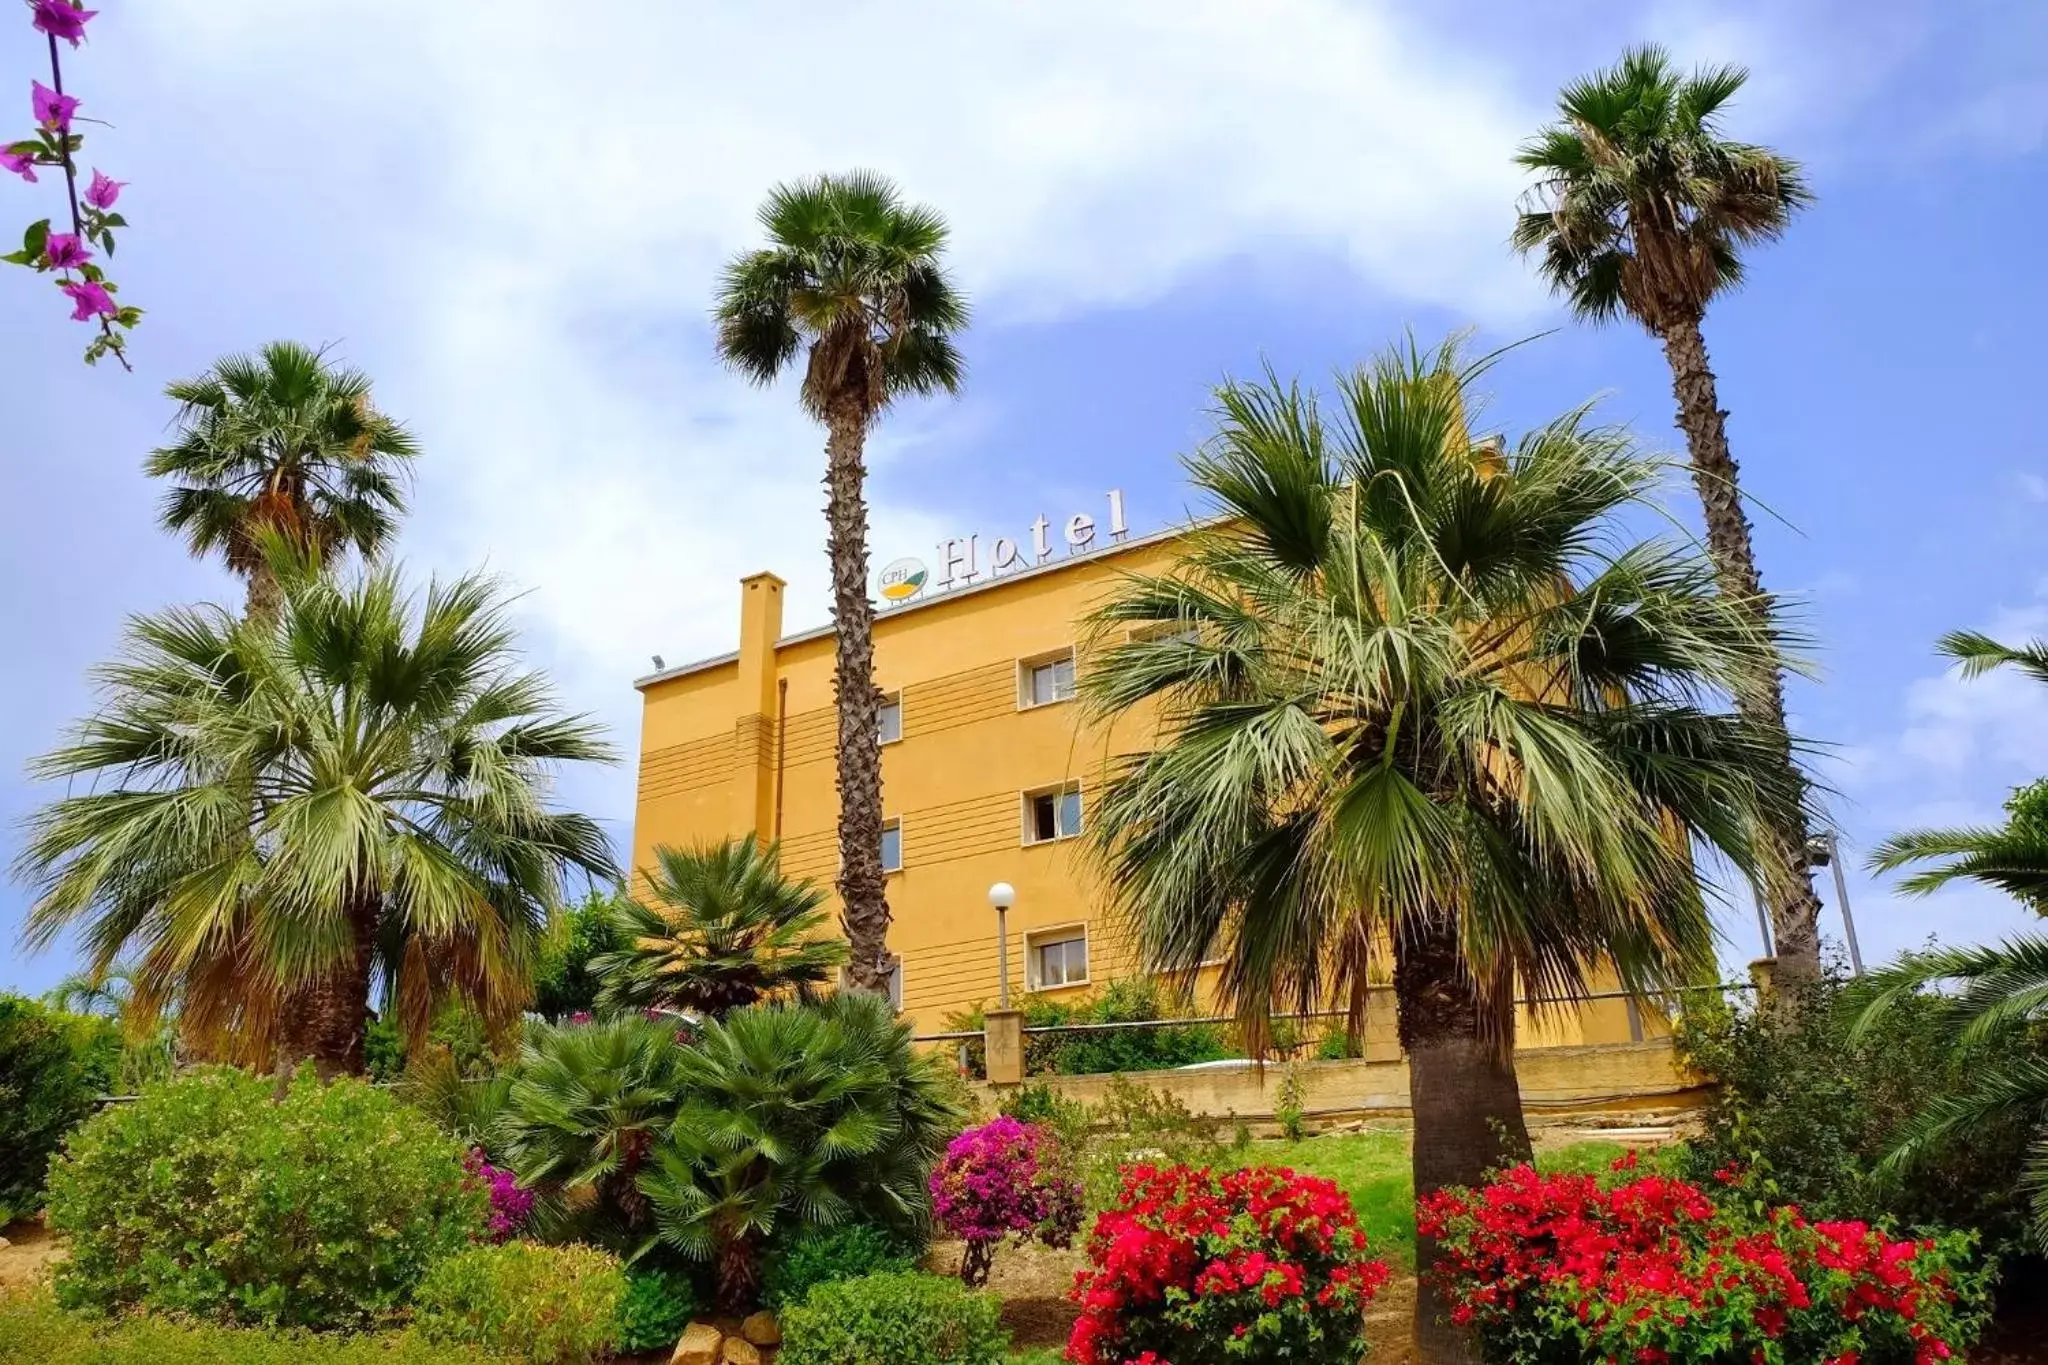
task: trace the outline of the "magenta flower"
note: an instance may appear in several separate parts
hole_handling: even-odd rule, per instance
[[[18,175],[30,183],[38,183],[38,178],[34,169],[34,162],[29,155],[0,150],[0,168]]]
[[[72,320],[89,321],[96,317],[113,317],[119,310],[106,289],[99,282],[88,280],[75,281],[67,280],[59,284],[59,289],[75,302]]]
[[[30,0],[34,12],[33,27],[55,38],[68,41],[74,48],[79,45],[84,35],[85,26],[98,12],[81,9],[69,0]]]
[[[95,167],[85,197],[87,205],[102,211],[112,208],[118,199],[121,191],[129,182],[116,181],[106,176]]]
[[[79,267],[92,258],[92,254],[77,234],[53,234],[47,236],[45,247],[45,263],[52,269],[69,269]]]
[[[37,81],[32,81],[32,97],[33,115],[38,124],[63,134],[69,134],[73,115],[81,102],[76,97],[61,94]]]

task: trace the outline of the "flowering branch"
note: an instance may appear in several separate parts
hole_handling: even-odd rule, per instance
[[[97,322],[100,330],[83,355],[89,365],[110,353],[126,369],[133,370],[125,356],[125,332],[137,325],[143,310],[115,302],[117,287],[93,261],[95,244],[110,258],[115,253],[114,229],[128,226],[124,216],[112,210],[126,182],[114,181],[95,168],[82,205],[77,184],[76,156],[84,140],[72,127],[80,101],[64,92],[58,41],[63,39],[76,49],[84,35],[85,26],[98,12],[85,10],[79,0],[27,0],[33,15],[33,27],[47,36],[53,84],[32,81],[32,109],[36,124],[35,136],[0,147],[0,168],[37,184],[37,166],[57,166],[64,172],[70,216],[70,233],[53,232],[48,218],[30,224],[23,234],[21,251],[0,256],[0,260],[56,275],[57,288],[73,303],[72,319]]]

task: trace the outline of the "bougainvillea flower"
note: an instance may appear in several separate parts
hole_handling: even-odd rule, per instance
[[[87,203],[92,207],[103,211],[111,208],[117,202],[121,190],[129,183],[112,180],[95,167],[85,197]]]
[[[68,269],[80,266],[92,258],[92,254],[77,234],[52,234],[47,237],[45,245],[45,261],[51,269]]]
[[[0,168],[18,175],[28,182],[37,184],[38,178],[35,172],[33,159],[27,155],[0,150]]]
[[[32,81],[32,98],[33,114],[37,123],[60,133],[69,133],[72,117],[81,102],[76,97],[61,94],[37,81]]]
[[[30,0],[34,12],[33,27],[55,38],[68,41],[75,49],[83,37],[86,23],[96,16],[97,11],[85,10],[67,0]]]
[[[60,283],[59,288],[75,302],[72,320],[89,321],[96,317],[113,317],[118,309],[111,296],[101,284],[92,280],[68,281]]]

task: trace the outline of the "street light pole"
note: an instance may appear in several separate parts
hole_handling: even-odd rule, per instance
[[[1810,836],[1807,842],[1808,861],[1816,866],[1825,865],[1831,868],[1853,973],[1858,978],[1865,973],[1840,858],[1836,832],[1831,829],[1823,835]]]
[[[1832,872],[1845,931],[1845,936],[1854,976],[1861,977],[1865,972],[1838,849],[1836,834],[1831,828],[1826,836]]]
[[[990,887],[988,894],[989,903],[995,909],[997,921],[999,949],[999,1008],[1007,1010],[1010,1006],[1010,998],[1006,920],[1006,912],[1015,902],[1015,889],[1007,882],[998,882]]]

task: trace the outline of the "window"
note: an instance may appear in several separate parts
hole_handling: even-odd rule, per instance
[[[1027,972],[1029,989],[1037,990],[1084,984],[1088,981],[1088,952],[1085,928],[1070,928],[1032,936],[1027,939]]]
[[[1026,661],[1020,666],[1020,707],[1027,708],[1072,700],[1076,693],[1074,656],[1070,649],[1059,654]]]
[[[1054,841],[1074,837],[1082,832],[1082,798],[1079,786],[1064,786],[1025,793],[1023,801],[1023,843],[1027,845]]]
[[[899,871],[903,865],[903,852],[901,822],[899,818],[884,821],[882,833],[880,855],[882,867],[885,873]]]
[[[879,743],[885,744],[900,741],[904,735],[901,692],[884,695],[878,714]]]
[[[1194,623],[1182,625],[1169,621],[1160,621],[1136,628],[1129,633],[1129,639],[1134,642],[1169,642],[1193,645],[1200,645],[1202,638],[1200,626]]]

